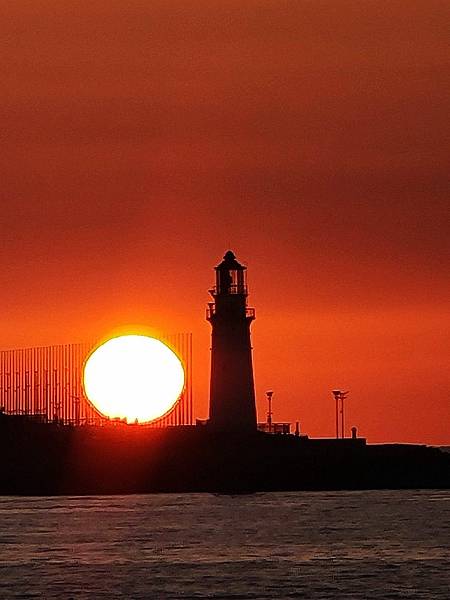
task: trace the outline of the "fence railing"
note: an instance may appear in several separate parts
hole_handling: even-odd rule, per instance
[[[86,397],[83,386],[83,370],[85,361],[96,344],[71,344],[0,351],[0,410],[7,414],[35,417],[42,421],[54,422],[73,425],[104,424],[112,421],[99,413]],[[172,410],[161,418],[152,422],[151,426],[187,425],[194,423],[192,389],[192,334],[188,333],[164,335],[161,339],[168,343],[180,357],[183,362],[185,370],[185,386],[182,394]]]

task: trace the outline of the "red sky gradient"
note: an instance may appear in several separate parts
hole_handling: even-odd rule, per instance
[[[258,312],[253,328],[255,374],[260,418],[265,419],[265,389],[273,388],[275,420],[299,420],[303,431],[315,436],[334,435],[333,387],[348,389],[347,420],[372,442],[401,441],[450,444],[449,311],[448,91],[450,64],[448,43],[449,3],[445,1],[197,1],[129,1],[15,0],[0,6],[1,135],[0,176],[1,212],[1,348],[90,340],[125,324],[142,324],[167,332],[192,331],[195,337],[194,391],[197,417],[207,416],[210,330],[203,314],[215,266],[229,246],[249,268],[250,303]]]

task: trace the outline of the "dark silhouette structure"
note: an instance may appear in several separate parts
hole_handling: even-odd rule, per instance
[[[267,432],[257,431],[250,337],[250,327],[255,312],[248,307],[245,269],[229,250],[216,270],[216,287],[211,291],[214,301],[209,306],[207,317],[212,326],[212,355],[210,420],[208,426],[172,425],[170,421],[153,428],[119,422],[100,425],[72,418],[42,419],[33,406],[30,384],[39,382],[40,362],[34,380],[25,374],[33,369],[25,363],[23,383],[15,387],[17,399],[3,410],[0,404],[0,495],[114,494],[160,492],[216,492],[229,494],[259,491],[428,488],[450,488],[450,454],[424,446],[399,444],[369,445],[353,431],[351,439],[312,439],[296,430],[297,435],[291,435],[272,422],[272,410],[270,405]],[[14,399],[9,381],[21,357],[9,354],[4,357],[5,370],[1,381],[3,397],[8,401]],[[37,406],[53,395],[36,391]],[[43,371],[53,372],[52,362],[43,364]],[[10,414],[17,405],[19,412]]]
[[[216,432],[207,427],[188,426],[152,428],[130,425],[103,427],[86,425],[81,427],[35,422],[22,415],[4,415],[0,414],[0,495],[117,494],[160,492],[197,492],[242,493],[258,491],[384,489],[450,488],[450,454],[425,446],[397,444],[367,445],[363,439],[312,439],[290,435],[277,435],[259,432],[245,433]]]
[[[212,328],[210,399],[210,409],[209,426],[217,431],[232,431],[249,432],[256,431],[257,426],[250,332],[250,326],[255,317],[255,310],[247,306],[246,268],[237,261],[233,252],[227,251],[223,260],[216,268],[216,285],[210,292],[215,301],[208,305],[207,318]]]

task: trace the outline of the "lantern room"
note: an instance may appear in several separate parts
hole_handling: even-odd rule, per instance
[[[222,262],[215,268],[216,274],[216,285],[212,292],[213,296],[218,295],[227,295],[232,294],[247,295],[246,274],[246,268],[237,261],[233,252],[229,250],[226,253]]]

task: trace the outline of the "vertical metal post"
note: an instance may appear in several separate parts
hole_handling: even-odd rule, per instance
[[[45,407],[46,421],[50,420],[49,419],[50,408],[49,405],[49,384],[48,369],[47,367],[44,371],[44,397]],[[46,366],[48,366],[47,361],[46,362]]]
[[[339,405],[338,407],[339,401],[339,395],[337,395],[335,396],[336,406],[336,410],[335,408],[336,414],[335,416],[336,420],[336,439],[340,438],[339,437]]]
[[[24,395],[25,405],[24,409],[25,411],[25,415],[29,415],[29,390],[30,386],[29,377],[29,372],[27,369],[25,372],[25,384]]]
[[[268,408],[267,419],[268,429],[269,433],[272,433],[272,415],[273,417],[272,408],[272,400],[273,392],[274,391],[270,390],[266,392],[266,394],[268,401]]]
[[[188,368],[189,372],[189,407],[190,417],[189,424],[193,425],[193,392],[192,385],[193,377],[192,379],[193,357],[193,347],[192,332],[189,335],[189,364]]]
[[[336,435],[336,439],[339,439],[339,400],[341,396],[341,391],[336,389],[336,390],[331,391],[335,399],[335,419]]]
[[[19,371],[15,371],[15,390],[14,388],[15,396],[15,414],[20,414],[20,398],[19,394],[20,390]],[[15,363],[15,368],[17,368],[17,366]]]

